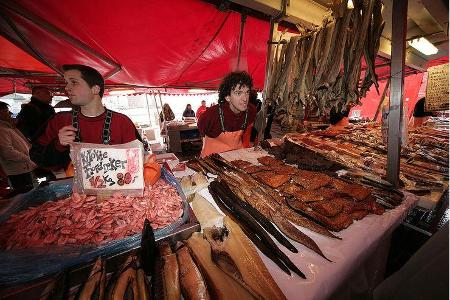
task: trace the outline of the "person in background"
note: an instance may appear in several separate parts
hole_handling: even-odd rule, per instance
[[[32,96],[30,102],[22,105],[21,110],[17,117],[17,127],[23,134],[27,138],[31,141],[36,135],[40,135],[45,127],[49,119],[55,114],[55,109],[51,106],[52,98],[52,94],[48,88],[43,86],[39,86],[32,89]]]
[[[192,109],[191,105],[189,104],[187,104],[182,116],[185,117],[195,117],[195,113]]]
[[[206,105],[206,101],[204,100],[201,101],[201,106],[198,108],[196,113],[197,119],[200,119],[200,116],[205,112],[207,108]]]
[[[142,140],[133,123],[128,117],[120,113],[114,112],[103,106],[102,102],[102,98],[104,91],[104,80],[100,73],[93,68],[83,65],[73,64],[71,65],[63,65],[64,77],[66,84],[65,90],[70,100],[74,107],[71,111],[60,112],[56,114],[49,121],[43,134],[38,137],[34,143],[30,151],[31,159],[40,166],[47,167],[67,167],[70,162],[69,152],[71,143],[76,142],[113,145],[127,143],[137,139]]]
[[[33,170],[35,170],[37,166],[30,158],[29,154],[30,144],[27,139],[14,125],[9,109],[8,104],[4,102],[0,102],[0,138],[2,145],[0,148],[0,164],[3,170],[7,175],[10,187],[15,191],[20,192],[25,192],[33,188],[34,177]]]
[[[256,108],[253,104],[249,103],[250,92],[253,86],[253,82],[251,76],[246,72],[232,72],[225,77],[219,88],[219,103],[206,110],[198,122],[198,128],[200,133],[203,138],[203,147],[201,153],[202,158],[214,153],[219,153],[246,147],[250,147],[250,135],[256,115]]]
[[[420,98],[417,102],[414,108],[413,115],[413,117],[411,121],[412,127],[418,127],[423,125],[428,119],[434,115],[432,112],[429,112],[425,111],[425,98]]]
[[[160,119],[161,123],[165,121],[171,121],[175,119],[175,116],[169,105],[170,104],[165,103],[163,106],[163,111],[160,112]]]

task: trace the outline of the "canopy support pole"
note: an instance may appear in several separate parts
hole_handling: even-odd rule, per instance
[[[388,153],[387,158],[387,180],[397,188],[399,184],[400,162],[401,138],[401,131],[403,120],[403,88],[405,67],[405,52],[407,21],[407,16],[408,0],[394,0],[392,11],[392,45],[391,68],[391,79],[390,100],[388,120],[388,144],[387,149]]]
[[[25,45],[28,49],[27,53],[31,54],[32,56],[43,63],[48,66],[56,72],[62,75],[62,73],[56,66],[51,63],[46,59],[32,46],[30,42],[15,25],[6,14],[0,14],[6,22],[15,33]]]
[[[240,63],[242,47],[243,40],[244,30],[245,25],[247,16],[243,13],[241,13],[240,31],[239,36],[238,55],[237,61],[236,70],[240,70]]]
[[[255,122],[257,124],[261,127],[257,127],[258,133],[256,142],[254,146],[254,150],[256,151],[259,144],[263,138],[264,131],[267,124],[267,111],[268,107],[267,102],[267,94],[269,86],[269,82],[272,70],[273,56],[277,54],[273,50],[273,39],[275,23],[279,22],[282,18],[286,16],[286,11],[288,0],[281,0],[281,6],[280,13],[276,16],[271,18],[270,21],[269,39],[267,43],[267,50],[266,65],[264,85],[263,94],[263,98],[261,106],[261,109],[258,113]],[[262,120],[259,119],[262,118]]]
[[[160,112],[158,106],[157,97],[156,99],[156,94],[152,92],[152,93],[154,100],[158,116],[158,120],[160,120],[160,117],[159,119]]]
[[[167,128],[166,117],[165,115],[163,106],[162,101],[161,93],[158,90],[158,95],[161,107],[161,110],[163,117],[164,130],[166,133],[167,135]]]
[[[386,85],[384,89],[381,97],[376,111],[374,116],[372,120],[374,123],[377,120],[378,116],[384,101],[388,88],[390,84],[390,77],[387,81]]]
[[[148,115],[149,117],[149,123],[150,127],[152,127],[152,123],[150,109],[149,104],[148,95],[149,94],[145,93],[146,102]]]

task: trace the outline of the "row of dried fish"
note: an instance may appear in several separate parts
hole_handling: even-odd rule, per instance
[[[332,13],[324,18],[322,26],[312,30],[305,29],[297,36],[292,37],[289,42],[281,47],[280,52],[277,45],[270,75],[267,95],[266,108],[270,105],[275,108],[275,113],[281,116],[281,124],[286,127],[295,128],[299,121],[303,118],[304,108],[317,109],[322,114],[325,108],[333,107],[337,110],[344,110],[348,107],[357,104],[373,84],[378,88],[377,77],[375,70],[375,60],[384,26],[381,10],[382,5],[380,0],[354,1],[354,8],[347,8],[347,1],[336,1],[332,8]],[[366,64],[365,74],[361,76],[362,69],[361,64],[363,56]]]
[[[69,291],[67,284],[67,272],[53,280],[42,293],[41,299],[162,299],[171,300],[192,299],[286,299],[259,256],[256,250],[237,224],[226,216],[223,220],[223,227],[208,227],[203,229],[203,234],[195,233],[187,240],[171,245],[167,242],[156,243],[150,225],[147,219],[144,227],[140,252],[132,253],[121,267],[114,273],[106,273],[105,263],[101,258],[97,259],[87,279],[74,290]]]
[[[307,149],[326,158],[330,161],[334,161],[349,168],[358,170],[378,176],[380,182],[386,173],[387,159],[386,149],[381,140],[381,135],[378,126],[372,124],[361,126],[353,126],[351,130],[315,132],[307,134],[290,134],[286,136],[286,144],[295,144],[298,148]],[[427,136],[416,129],[410,136],[408,145],[403,147],[400,162],[400,178],[406,190],[420,194],[427,192],[444,189],[448,176],[448,149],[437,148],[433,142],[448,146],[448,138]]]
[[[277,190],[280,194],[284,196],[287,204],[294,209],[301,207],[310,213],[317,212],[316,219],[322,220],[330,230],[338,231],[346,227],[352,223],[352,219],[358,220],[370,213],[381,214],[384,210],[381,206],[376,203],[376,197],[381,194],[372,188],[365,187],[350,180],[345,181],[320,172],[297,169],[269,156],[257,158],[263,166],[255,166],[243,161],[235,161],[230,163],[240,166],[245,172],[249,173],[258,181],[263,184],[268,185]],[[392,196],[385,199],[390,202],[390,206],[395,206],[402,200]],[[329,221],[327,218],[333,218],[342,222],[341,226]]]
[[[260,160],[266,166],[241,165],[238,172],[228,170],[214,169],[207,165],[208,159],[204,160],[203,164],[213,173],[222,173],[233,192],[256,208],[271,220],[275,210],[291,217],[296,216],[289,221],[298,225],[303,226],[320,233],[330,236],[330,234],[325,228],[335,231],[342,230],[352,223],[352,212],[354,219],[359,219],[370,213],[382,213],[383,209],[378,203],[388,208],[393,208],[402,201],[403,195],[397,191],[386,191],[382,189],[373,189],[372,184],[367,184],[370,188],[358,184],[352,183],[353,179],[348,177],[342,180],[320,173],[299,170],[271,157],[272,161]],[[304,207],[303,217],[309,218],[316,222],[305,223],[292,209],[295,200],[299,200],[297,207],[302,206],[302,202],[308,203]],[[372,178],[362,178],[369,182]],[[318,224],[325,226],[318,229]],[[286,206],[291,203],[291,207]]]
[[[326,258],[316,243],[309,237],[292,224],[304,227],[326,236],[334,238],[338,238],[327,230],[339,231],[349,226],[354,220],[358,220],[370,213],[381,214],[385,211],[376,201],[376,196],[372,194],[372,190],[357,184],[349,183],[322,173],[302,170],[285,164],[281,161],[269,156],[262,157],[257,160],[263,165],[254,165],[248,162],[240,160],[228,162],[217,155],[213,155],[207,158],[197,161],[195,166],[191,161],[190,166],[211,173],[219,175],[219,181],[213,181],[209,187],[209,191],[219,208],[239,224],[249,239],[269,258],[287,273],[291,270],[303,277],[303,275],[292,263],[276,246],[268,235],[269,233],[284,246],[295,254],[297,250],[281,233]],[[401,201],[402,197],[389,198],[393,195],[387,195],[391,204],[386,203],[389,207],[393,207]],[[209,208],[202,207],[208,218],[216,218]],[[386,196],[377,192],[378,197]],[[193,208],[197,205],[194,199]]]

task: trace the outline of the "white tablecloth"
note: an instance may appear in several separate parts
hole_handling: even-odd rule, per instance
[[[355,222],[348,228],[338,233],[342,240],[333,239],[321,235],[304,228],[298,227],[303,232],[313,239],[319,246],[323,252],[332,262],[328,262],[301,244],[291,241],[300,252],[296,253],[291,252],[275,241],[279,247],[297,266],[306,275],[307,279],[303,279],[294,274],[290,276],[285,273],[269,259],[259,252],[262,259],[275,280],[288,299],[351,299],[349,298],[360,299],[370,298],[371,291],[380,281],[383,277],[392,232],[401,222],[409,211],[419,199],[412,194],[407,194],[402,204],[392,210],[388,210],[382,215],[368,215],[363,219]],[[267,155],[264,151],[254,152],[252,148],[227,152],[221,155],[228,160],[240,159],[249,161],[257,164],[257,157]],[[200,194],[214,205],[219,211],[207,189],[203,189]]]

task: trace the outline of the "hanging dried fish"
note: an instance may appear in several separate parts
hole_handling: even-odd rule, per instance
[[[299,36],[291,38],[288,45],[284,45],[279,55],[277,51],[273,60],[271,76],[269,80],[268,95],[266,103],[266,108],[271,105],[276,108],[276,115],[282,126],[294,129],[303,118],[305,107],[311,110],[317,110],[320,114],[324,113],[325,109],[334,107],[339,110],[343,110],[358,103],[360,98],[368,91],[372,84],[378,87],[375,69],[375,60],[379,45],[384,23],[382,19],[380,0],[354,0],[354,9],[347,8],[347,1],[334,1],[330,14],[325,16],[321,27],[303,30]],[[361,81],[361,61],[364,54],[367,68]]]
[[[332,20],[324,27],[322,31],[325,31],[324,36],[324,40],[323,51],[322,51],[317,70],[315,75],[314,84],[315,90],[324,82],[321,79],[322,75],[327,65],[327,60],[330,53],[331,43],[333,35],[335,31],[335,29],[336,21]]]
[[[370,28],[368,32],[368,38],[364,52],[364,56],[366,63],[367,72],[360,90],[360,95],[364,97],[372,84],[373,82],[379,94],[378,87],[378,79],[377,75],[375,71],[375,60],[380,44],[380,39],[384,28],[385,22],[383,21],[381,11],[382,5],[380,1],[376,1],[374,5],[373,16]]]
[[[371,19],[375,0],[364,1],[360,0],[355,0],[355,7],[361,7],[362,11],[362,19],[357,38],[356,43],[355,53],[351,63],[351,67],[349,68],[348,79],[346,87],[345,100],[346,101],[345,106],[346,107],[353,103],[357,103],[359,100],[359,93],[357,87],[358,82],[360,78],[361,64],[361,59],[364,48],[366,41],[367,33]],[[356,8],[356,15],[358,15],[359,10]]]

